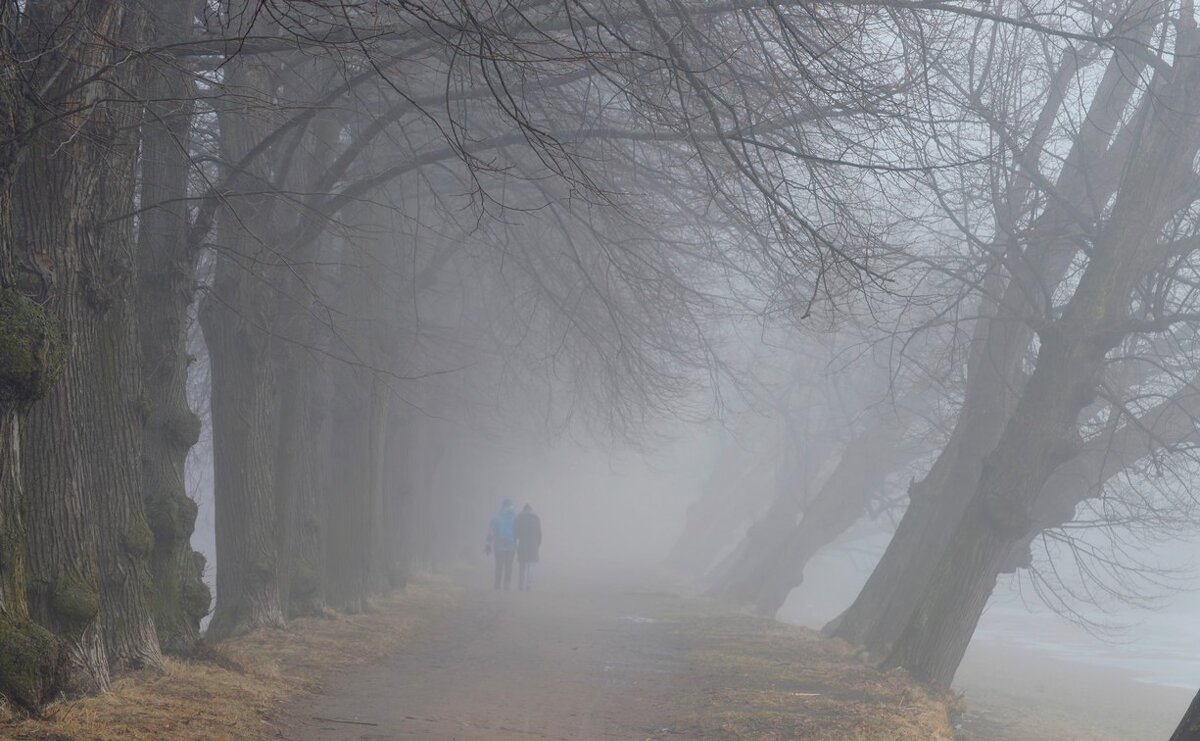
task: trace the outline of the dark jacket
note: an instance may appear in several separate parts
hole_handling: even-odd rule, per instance
[[[520,562],[537,562],[539,558],[539,550],[542,539],[542,535],[540,519],[533,511],[528,509],[522,511],[517,517],[513,527],[513,531],[517,541],[517,557]]]

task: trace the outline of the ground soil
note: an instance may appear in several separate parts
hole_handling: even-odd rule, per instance
[[[431,628],[411,647],[381,661],[331,678],[317,697],[298,700],[286,712],[289,722],[281,735],[288,739],[417,739],[644,738],[667,733],[672,719],[697,689],[689,679],[681,646],[655,627],[643,613],[659,610],[672,599],[669,595],[630,591],[623,585],[591,579],[586,591],[556,587],[527,592],[498,592],[480,588],[468,590],[461,606]]]
[[[808,630],[753,616],[679,592],[676,586],[640,569],[597,572],[593,569],[551,568],[533,593],[494,592],[484,563],[451,582],[442,576],[415,579],[405,592],[379,599],[368,614],[295,620],[284,630],[262,630],[212,647],[207,658],[169,661],[166,672],[128,675],[104,695],[54,704],[41,719],[24,718],[0,708],[0,738],[46,739],[295,739],[804,739],[812,741],[951,741],[946,698],[932,697],[898,671],[882,673],[866,665],[851,647]]]
[[[58,741],[188,741],[243,740],[275,737],[277,726],[272,722],[282,705],[319,689],[318,679],[347,666],[364,664],[388,655],[414,640],[458,605],[462,590],[445,579],[422,577],[413,580],[406,591],[380,598],[370,613],[351,616],[340,615],[292,620],[286,629],[262,629],[203,650],[191,659],[170,658],[163,672],[139,672],[123,676],[101,695],[53,703],[40,718],[25,717],[0,704],[0,739],[54,739]]]
[[[548,578],[530,593],[498,592],[482,587],[468,588],[460,606],[423,632],[420,638],[387,658],[331,676],[317,695],[296,700],[278,715],[282,739],[537,739],[766,738],[949,739],[945,705],[931,699],[901,676],[880,674],[814,634],[673,594],[645,576]],[[469,577],[479,584],[488,577],[480,571]]]

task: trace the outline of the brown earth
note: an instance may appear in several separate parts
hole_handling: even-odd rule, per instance
[[[433,621],[453,610],[463,591],[444,579],[419,578],[403,593],[381,598],[371,614],[293,620],[286,629],[262,630],[222,643],[199,660],[169,659],[164,672],[144,672],[123,676],[103,695],[58,702],[47,708],[42,718],[26,718],[0,705],[0,739],[17,739],[170,741],[271,738],[277,734],[273,720],[280,706],[295,697],[318,690],[318,678],[346,666],[368,662],[391,653],[421,633]]]
[[[861,664],[849,651],[814,634],[655,589],[646,579],[611,578],[570,582],[551,579],[547,589],[526,593],[468,590],[461,605],[409,647],[381,661],[330,678],[318,696],[294,701],[282,715],[284,739],[630,739],[675,738],[950,739],[946,708],[899,674],[881,674]]]
[[[880,673],[863,664],[848,647],[816,634],[673,593],[645,573],[584,578],[573,572],[550,576],[531,594],[456,586],[445,579],[419,579],[405,593],[380,600],[371,614],[294,621],[286,630],[264,630],[217,646],[206,661],[170,661],[166,672],[126,676],[102,696],[55,704],[40,720],[0,712],[0,738],[67,739],[698,739],[930,740],[952,738],[945,703],[930,696],[899,673]],[[489,576],[481,570],[465,575],[467,583],[482,584]]]

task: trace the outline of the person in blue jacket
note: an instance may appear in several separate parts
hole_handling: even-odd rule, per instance
[[[505,498],[498,513],[491,520],[487,535],[485,553],[494,554],[495,566],[494,588],[498,591],[502,587],[507,592],[510,588],[513,563],[516,550],[516,540],[514,532],[514,524],[517,513],[511,500]]]

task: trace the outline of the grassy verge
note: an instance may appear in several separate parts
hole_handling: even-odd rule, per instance
[[[377,600],[376,609],[366,615],[297,619],[281,630],[262,630],[217,645],[207,661],[168,660],[165,672],[136,674],[119,679],[108,692],[100,696],[53,704],[42,719],[21,718],[0,708],[0,738],[33,739],[240,739],[274,737],[273,711],[291,698],[317,690],[320,677],[331,671],[376,659],[404,645],[426,624],[457,604],[461,591],[448,582],[430,578],[414,579],[403,593]]]
[[[684,649],[685,660],[700,681],[704,693],[688,716],[678,719],[676,729],[687,735],[706,738],[763,739],[796,739],[850,741],[904,740],[925,741],[954,739],[949,713],[959,702],[956,696],[935,697],[899,671],[881,672],[865,664],[845,642],[826,639],[818,633],[750,615],[725,611],[716,606],[698,611],[690,604],[686,610],[666,618]]]

